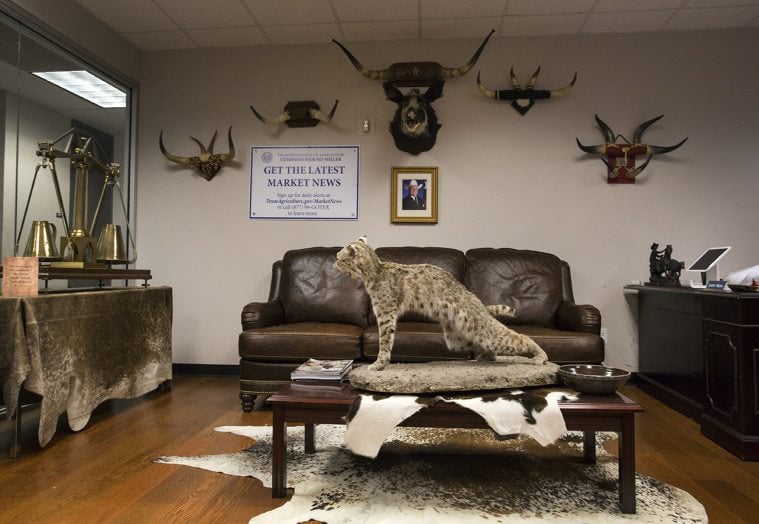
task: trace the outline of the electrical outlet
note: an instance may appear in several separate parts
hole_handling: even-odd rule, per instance
[[[363,135],[374,135],[375,125],[375,118],[362,118],[358,120],[358,134]]]

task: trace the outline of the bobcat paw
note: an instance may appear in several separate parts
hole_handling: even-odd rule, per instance
[[[374,363],[369,365],[368,368],[371,371],[379,371],[383,370],[386,366],[388,364],[384,363],[376,362]]]

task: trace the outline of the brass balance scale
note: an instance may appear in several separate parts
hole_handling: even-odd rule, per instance
[[[147,281],[151,276],[149,270],[123,269],[113,269],[113,264],[129,265],[136,261],[137,253],[119,180],[120,168],[118,163],[104,164],[95,158],[92,149],[96,145],[105,159],[104,154],[96,140],[73,128],[53,142],[38,142],[36,154],[42,160],[37,164],[14,248],[17,254],[39,170],[50,169],[60,213],[65,231],[60,240],[60,249],[56,245],[57,228],[51,221],[34,219],[23,256],[37,256],[40,261],[40,279],[46,280],[59,278],[66,279],[138,279]],[[127,235],[132,251],[132,258],[127,256],[120,225],[104,224],[97,240],[90,233],[97,223],[105,195],[109,188],[118,190],[119,198],[126,223]],[[73,223],[70,229],[66,214],[55,164],[56,158],[68,158],[75,170]],[[95,212],[87,228],[87,200],[89,170],[93,167],[103,174],[104,182]],[[64,140],[66,144],[63,149],[56,149],[55,145]]]

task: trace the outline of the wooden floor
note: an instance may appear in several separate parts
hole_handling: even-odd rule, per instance
[[[42,450],[36,443],[37,411],[25,412],[22,457],[15,460],[6,458],[11,435],[11,423],[0,421],[0,522],[246,522],[250,517],[280,505],[257,480],[218,474],[187,467],[151,464],[150,458],[166,454],[187,455],[235,452],[249,445],[249,439],[230,434],[214,433],[212,428],[223,425],[270,425],[271,412],[259,403],[253,413],[241,413],[238,398],[238,381],[232,378],[176,376],[170,393],[153,392],[140,399],[108,402],[98,410],[84,430],[72,434],[63,420],[54,439]],[[743,462],[699,434],[697,424],[633,387],[626,387],[623,392],[640,403],[647,411],[636,418],[637,470],[689,491],[706,507],[711,523],[759,523],[759,462]]]

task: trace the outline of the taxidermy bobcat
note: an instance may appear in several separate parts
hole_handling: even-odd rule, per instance
[[[379,351],[377,359],[368,369],[381,370],[389,363],[391,354],[398,316],[407,311],[421,313],[435,319],[441,324],[448,349],[455,351],[471,348],[480,360],[495,360],[496,355],[510,355],[509,361],[537,364],[545,364],[548,355],[529,337],[510,330],[492,316],[496,314],[517,315],[513,309],[505,305],[484,306],[480,300],[447,272],[431,264],[420,264],[410,265],[382,262],[367,242],[365,237],[361,237],[338,252],[334,268],[362,281],[371,300],[379,331]]]

